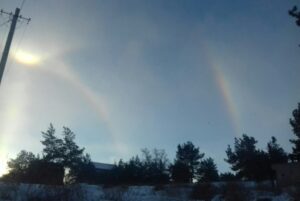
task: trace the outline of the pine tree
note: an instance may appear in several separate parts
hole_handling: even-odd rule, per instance
[[[64,168],[67,173],[65,179],[67,183],[73,183],[78,181],[76,180],[88,180],[81,174],[88,169],[93,170],[93,165],[90,159],[89,155],[84,155],[84,148],[80,148],[75,142],[75,135],[68,127],[63,127],[63,134],[62,132],[63,137],[62,139],[55,137],[55,129],[51,123],[50,126],[46,132],[42,132],[43,138],[45,139],[40,142],[44,145],[43,152],[43,159],[47,162],[54,163]]]
[[[17,155],[16,159],[12,159],[7,163],[10,170],[10,173],[16,174],[20,175],[25,174],[28,169],[29,166],[32,161],[36,160],[36,159],[35,155],[31,152],[28,152],[24,150],[23,150]]]
[[[183,166],[182,164],[183,164],[188,167],[190,174],[190,178],[188,178],[189,182],[191,182],[196,178],[197,170],[199,166],[200,162],[200,159],[204,157],[204,153],[200,153],[199,148],[200,147],[195,147],[193,143],[189,141],[181,145],[179,144],[177,147],[176,157],[174,165],[175,164],[177,164],[178,167]]]
[[[228,182],[236,181],[237,179],[235,175],[233,173],[229,172],[223,172],[225,173],[221,173],[219,176],[219,180],[225,182],[223,181]]]
[[[298,108],[294,110],[293,111],[292,116],[293,114],[293,118],[290,119],[290,125],[292,126],[294,134],[295,134],[296,138],[297,139],[291,139],[290,142],[294,145],[293,150],[293,154],[298,161],[300,161],[300,103],[298,103]]]
[[[257,141],[252,137],[250,137],[245,134],[243,134],[242,138],[235,138],[234,149],[233,151],[229,145],[226,151],[227,157],[228,158],[224,160],[231,165],[231,169],[236,172],[237,176],[242,179],[253,180],[261,180],[269,178],[269,165],[268,154],[265,152],[256,148]]]
[[[63,154],[63,158],[62,163],[64,167],[68,170],[66,176],[65,181],[66,179],[66,183],[73,183],[77,182],[78,178],[78,174],[79,175],[84,164],[85,158],[83,154],[84,150],[84,148],[79,148],[79,147],[75,142],[75,135],[69,128],[65,127],[63,127],[63,144],[62,148]],[[88,161],[88,160],[89,159],[85,160]]]
[[[171,177],[173,181],[173,182],[178,183],[187,183],[191,181],[192,175],[189,167],[185,164],[179,161],[175,161],[173,165],[170,166]]]
[[[53,162],[61,163],[63,159],[63,141],[55,136],[55,130],[52,124],[51,123],[47,131],[46,132],[42,132],[42,135],[44,139],[40,142],[44,145],[43,152],[43,156],[46,161]]]
[[[167,174],[168,160],[167,156],[164,150],[154,149],[153,149],[152,153],[147,149],[142,149],[142,161],[143,176],[145,180],[146,183],[167,183],[169,180],[169,175]]]
[[[290,10],[289,11],[289,15],[295,18],[296,18],[296,23],[299,27],[300,25],[300,10],[299,12],[297,6],[295,6]]]
[[[288,159],[288,157],[286,153],[282,147],[277,143],[277,139],[273,136],[272,136],[271,140],[267,145],[267,150],[270,162],[270,164],[282,163],[286,163]]]
[[[205,159],[200,162],[200,166],[198,170],[198,181],[201,182],[209,182],[218,181],[219,177],[217,168],[216,164],[215,164],[213,159],[209,157],[210,158]]]
[[[79,148],[79,147],[75,142],[75,134],[67,127],[63,127],[63,165],[69,168],[71,168],[75,166],[83,161],[84,157],[83,153],[85,149],[83,148]]]

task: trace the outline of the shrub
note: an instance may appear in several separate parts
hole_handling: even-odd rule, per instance
[[[255,201],[272,201],[272,199],[270,198],[259,198]]]
[[[226,201],[246,201],[251,200],[251,192],[246,188],[240,184],[235,182],[228,182],[223,188],[222,196],[225,200]]]
[[[161,184],[156,184],[153,189],[155,191],[161,191],[165,189],[165,185]]]
[[[256,191],[261,192],[271,192],[276,188],[271,184],[273,183],[267,182],[258,182],[255,187]]]
[[[2,184],[0,188],[0,200],[13,200],[14,198],[14,196],[17,192],[17,185],[15,184]]]
[[[209,201],[217,194],[217,188],[212,185],[209,183],[200,183],[198,184],[197,184],[193,187],[191,195],[191,199],[193,199]]]
[[[128,187],[124,186],[120,186],[122,187],[116,187],[104,189],[104,197],[102,197],[106,200],[116,201],[120,201],[124,200],[124,195],[125,193],[128,189]]]
[[[296,187],[292,187],[288,189],[288,194],[292,197],[293,201],[300,201],[300,186],[294,186]]]

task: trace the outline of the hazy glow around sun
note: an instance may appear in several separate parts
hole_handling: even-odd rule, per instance
[[[8,173],[7,164],[6,166],[7,161],[4,159],[5,158],[0,156],[0,176],[1,176]]]
[[[33,66],[39,63],[41,59],[36,55],[33,54],[22,50],[20,50],[16,52],[15,56],[14,56],[16,60],[20,63],[25,64],[31,66]]]

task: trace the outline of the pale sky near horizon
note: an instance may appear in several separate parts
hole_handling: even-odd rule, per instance
[[[229,170],[228,165],[224,162],[226,146],[233,143],[234,137],[238,137],[245,133],[258,139],[258,148],[264,148],[273,135],[288,152],[292,149],[289,141],[293,136],[289,122],[292,111],[300,100],[300,47],[300,27],[296,27],[295,20],[288,16],[288,10],[300,1],[260,1],[232,0],[228,1],[196,0],[179,1],[155,0],[151,1],[141,0],[116,1],[102,0],[26,0],[20,15],[33,18],[30,24],[19,22],[17,27],[8,62],[0,88],[0,169],[4,170],[6,161],[23,149],[41,154],[41,131],[46,131],[51,121],[60,135],[63,126],[69,127],[76,133],[78,146],[84,146],[94,161],[112,163],[122,158],[127,159],[139,153],[142,147],[165,149],[171,161],[173,161],[177,144],[189,141],[200,147],[200,151],[213,158],[221,172]],[[22,0],[0,0],[0,8],[9,11],[14,11],[16,7],[21,5]],[[9,26],[0,26],[0,42],[1,54]],[[5,22],[6,18],[2,14],[0,23]],[[33,63],[23,63],[27,58]]]

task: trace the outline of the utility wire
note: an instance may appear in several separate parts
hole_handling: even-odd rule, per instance
[[[27,0],[23,0],[20,7],[20,9],[21,11],[23,7],[26,1]]]
[[[21,5],[20,8],[21,9],[17,8],[15,12],[15,15],[13,15],[13,20],[14,26],[18,23],[16,22],[21,20],[18,19],[26,20],[28,24],[31,19],[32,18],[25,18],[19,14],[24,5],[26,0],[23,0]],[[27,29],[27,25],[24,29],[19,41],[13,55],[15,56],[19,49],[19,47],[21,43],[23,40],[25,33]],[[10,57],[4,59],[6,59],[8,63],[6,70],[7,68],[7,74],[10,68],[9,67],[13,64],[15,60]],[[1,14],[3,13],[9,15],[11,18],[12,14],[1,10]],[[13,29],[17,28],[15,27],[13,27]],[[9,47],[8,50],[9,52]],[[14,33],[14,29],[13,31]],[[13,36],[13,33],[12,34]],[[10,42],[11,44],[11,41]]]
[[[6,32],[3,32],[2,38],[0,46],[2,48],[1,50],[1,54],[2,56],[2,52],[4,47],[5,40],[7,36],[8,32],[8,30],[4,31]]]
[[[23,31],[20,39],[19,42],[18,41],[16,48],[17,46],[16,50],[16,54],[18,52],[20,45],[22,42],[24,38],[25,34],[27,30],[27,27],[29,26],[26,26]]]
[[[5,25],[11,21],[11,19],[8,20],[0,24],[0,28],[1,27]]]
[[[23,31],[21,35],[20,39],[17,44],[16,47],[15,52],[14,50],[13,56],[14,56],[18,53],[20,46],[20,45],[22,42],[24,38],[25,34],[27,30],[27,27],[29,26],[26,26]],[[14,64],[15,60],[16,59],[9,58],[8,61],[6,69],[7,69],[6,72],[7,73],[9,72],[11,67],[9,66],[12,66]]]
[[[18,20],[19,23],[17,24],[15,29],[17,30],[18,29],[22,27],[24,23],[24,21],[22,20]]]
[[[6,39],[9,31],[8,27],[3,28],[5,29],[2,28],[0,33],[1,35],[1,41],[0,42],[1,42],[0,46],[1,50],[0,51],[0,55],[2,55],[5,42]]]

